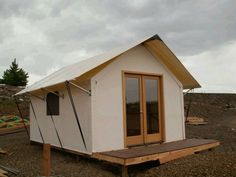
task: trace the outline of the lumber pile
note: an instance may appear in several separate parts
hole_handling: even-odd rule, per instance
[[[26,124],[27,128],[29,125],[29,121],[26,119],[22,119],[21,117],[14,115],[6,115],[8,116],[4,116],[0,117],[0,135],[3,134],[7,133],[16,132],[18,130],[23,129]]]
[[[187,117],[186,122],[186,124],[191,125],[205,125],[209,123],[205,121],[204,118],[198,117]]]

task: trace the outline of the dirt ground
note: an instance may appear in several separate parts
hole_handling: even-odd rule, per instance
[[[185,99],[185,103],[188,104],[190,97],[192,101],[189,114],[191,116],[200,116],[207,120],[209,124],[200,126],[186,125],[186,132],[187,138],[202,138],[215,139],[221,141],[221,146],[212,151],[208,151],[182,158],[159,166],[157,162],[146,163],[144,164],[132,166],[129,169],[129,173],[130,177],[200,177],[204,176],[211,177],[218,177],[223,176],[232,177],[236,177],[236,109],[234,108],[236,105],[236,95],[196,94],[190,94]],[[12,154],[5,156],[0,156],[0,164],[17,169],[20,171],[19,177],[33,177],[40,176],[41,172],[42,156],[42,147],[37,145],[30,145],[29,140],[25,131],[20,133],[4,136],[0,136],[0,147]],[[54,176],[69,177],[90,177],[94,176],[101,177],[115,177],[120,176],[120,170],[119,166],[112,165],[107,163],[82,157],[77,157],[74,155],[54,150],[52,152],[52,172]]]

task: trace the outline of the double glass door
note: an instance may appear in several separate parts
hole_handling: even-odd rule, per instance
[[[125,74],[124,77],[125,99],[125,114],[126,136],[125,141],[127,146],[150,143],[154,142],[161,141],[161,134],[162,130],[161,123],[162,118],[161,109],[161,78],[158,76],[153,76],[137,74]]]

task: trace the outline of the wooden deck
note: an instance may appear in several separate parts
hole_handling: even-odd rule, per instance
[[[107,161],[113,163],[119,164],[123,166],[127,166],[137,164],[143,163],[149,161],[155,161],[157,160],[162,164],[175,159],[179,158],[196,153],[202,151],[214,148],[220,145],[219,141],[214,140],[200,139],[187,139],[185,140],[184,140],[172,142],[161,144],[154,144],[146,146],[134,147],[132,148],[119,150],[103,152],[95,153],[91,156],[97,159]]]

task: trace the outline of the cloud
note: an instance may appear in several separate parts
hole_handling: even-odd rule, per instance
[[[236,26],[235,15],[236,8],[234,0],[217,1],[209,0],[190,1],[182,0],[167,1],[163,0],[150,0],[146,1],[138,0],[127,1],[123,0],[117,1],[97,1],[93,0],[89,1],[84,1],[72,0],[68,1],[58,0],[54,1],[34,0],[29,1],[25,0],[2,0],[0,4],[0,76],[9,65],[14,58],[17,58],[18,63],[31,75],[30,80],[31,83],[41,77],[46,75],[53,68],[58,68],[72,63],[135,40],[144,36],[151,34],[158,33],[173,51],[178,56],[186,57],[195,56],[210,51],[215,51],[224,46],[228,46],[232,42],[236,41],[236,35],[235,30]]]
[[[236,72],[235,68],[236,64],[236,41],[226,45],[217,48],[217,50],[213,50],[204,52],[193,56],[184,57],[180,57],[182,58],[181,60],[190,71],[193,75],[200,83],[203,87],[200,89],[196,89],[197,92],[228,92],[235,93],[236,91],[236,84],[235,80]]]

